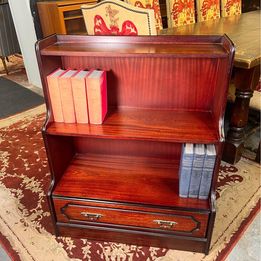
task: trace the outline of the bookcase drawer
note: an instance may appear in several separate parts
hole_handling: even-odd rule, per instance
[[[92,224],[106,226],[128,226],[129,229],[150,229],[192,236],[205,237],[209,213],[201,213],[182,211],[166,211],[166,213],[160,213],[163,209],[158,209],[135,207],[130,207],[129,205],[105,204],[101,204],[97,203],[97,205],[92,202],[83,202],[58,199],[54,199],[54,204],[56,212],[57,220],[59,222],[71,223]]]

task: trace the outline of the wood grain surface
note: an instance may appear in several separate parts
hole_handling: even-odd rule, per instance
[[[173,28],[164,29],[159,33],[162,35],[214,35],[218,34],[220,35],[227,34],[235,45],[236,49],[234,64],[237,67],[244,68],[248,69],[257,65],[260,64],[261,57],[260,46],[260,32],[261,28],[260,19],[260,10],[246,13],[239,15],[227,17],[223,17],[219,19],[211,20],[199,23]]]

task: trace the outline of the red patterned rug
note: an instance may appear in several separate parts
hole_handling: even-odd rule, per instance
[[[178,260],[222,260],[254,214],[258,211],[260,195],[260,165],[244,158],[234,166],[224,163],[221,165],[218,183],[217,215],[212,239],[211,248],[209,255],[182,251],[105,242],[100,242],[84,239],[76,239],[61,237],[57,238],[51,234],[53,230],[47,204],[46,195],[50,182],[50,176],[43,141],[41,135],[41,128],[45,118],[44,105],[18,115],[0,121],[0,204],[1,208],[0,215],[0,242],[14,260],[60,260],[113,260],[117,261],[132,260],[159,260],[163,261]]]

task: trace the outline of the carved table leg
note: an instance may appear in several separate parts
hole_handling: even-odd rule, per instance
[[[249,103],[253,93],[253,89],[256,87],[259,80],[260,74],[260,66],[257,66],[250,69],[236,68],[235,75],[236,99],[232,109],[232,113],[230,121],[229,129],[227,135],[223,153],[223,160],[231,164],[234,164],[240,160],[242,154],[242,150],[244,145],[245,131],[245,126],[247,125],[249,108]]]

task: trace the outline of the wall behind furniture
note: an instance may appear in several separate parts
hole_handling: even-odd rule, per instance
[[[37,40],[32,16],[30,6],[30,0],[9,0],[9,3],[14,23],[18,39],[23,57],[25,67],[28,79],[30,83],[38,87],[42,87],[41,82],[37,61],[35,51],[35,43]]]

